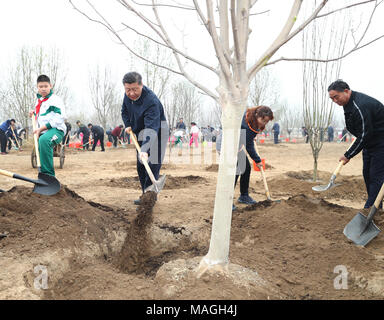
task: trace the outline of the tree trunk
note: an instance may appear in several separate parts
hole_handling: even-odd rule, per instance
[[[235,178],[237,162],[237,156],[239,144],[241,123],[242,117],[245,111],[246,101],[239,103],[228,101],[223,105],[223,113],[222,117],[223,133],[219,165],[218,178],[217,182],[213,220],[210,245],[208,253],[203,259],[200,264],[200,274],[210,267],[217,265],[224,267],[228,266],[228,261],[233,199]]]
[[[317,180],[317,176],[318,160],[318,153],[314,154],[313,155],[314,160],[313,175],[313,182],[316,182]]]

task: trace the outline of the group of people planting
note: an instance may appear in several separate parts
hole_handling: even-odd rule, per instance
[[[125,74],[122,80],[125,92],[121,111],[122,119],[124,124],[117,127],[110,133],[115,137],[114,142],[115,147],[120,136],[133,134],[138,137],[137,170],[143,194],[153,181],[149,175],[151,171],[156,181],[159,176],[164,157],[169,135],[169,129],[162,103],[151,89],[143,84],[141,75],[135,71]],[[362,150],[363,153],[363,174],[368,197],[364,207],[368,208],[372,206],[384,180],[384,107],[381,102],[365,94],[351,90],[348,84],[340,79],[329,85],[328,90],[329,97],[337,104],[343,107],[346,127],[356,138],[353,144],[339,159],[345,165]],[[35,107],[28,114],[37,120],[38,126],[33,132],[38,136],[38,147],[41,159],[41,172],[54,176],[53,157],[53,147],[58,144],[69,135],[70,127],[66,121],[65,110],[63,100],[52,92],[52,85],[48,76],[40,75],[37,79],[37,99]],[[237,159],[237,167],[235,185],[240,176],[240,195],[238,202],[246,204],[253,204],[257,202],[249,195],[249,186],[251,167],[248,156],[255,162],[257,166],[261,168],[261,160],[255,149],[254,142],[256,136],[264,130],[269,121],[274,119],[273,111],[267,106],[258,106],[245,109],[241,122],[241,131]],[[104,128],[90,123],[87,127],[79,121],[77,134],[83,133],[83,142],[89,140],[90,131],[94,139],[92,148],[93,152],[100,141],[101,151],[104,151]],[[6,140],[15,124],[15,119],[10,119],[0,125],[1,154],[5,154]],[[90,148],[88,143],[83,143],[83,148]],[[139,198],[134,204],[140,204]],[[234,204],[232,210],[237,210]]]

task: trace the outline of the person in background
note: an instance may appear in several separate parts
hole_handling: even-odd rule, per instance
[[[7,149],[8,138],[11,137],[12,134],[11,127],[15,130],[15,123],[16,123],[15,119],[11,119],[4,121],[0,126],[0,139],[1,151],[1,155],[5,155],[9,152],[6,151]]]
[[[190,139],[189,146],[191,147],[194,142],[196,148],[198,148],[198,143],[199,131],[200,131],[198,127],[195,122],[191,122]]]
[[[93,138],[93,142],[92,151],[95,151],[97,144],[100,140],[101,151],[103,152],[105,151],[104,144],[104,129],[100,126],[96,125],[92,125],[92,123],[90,123],[89,122],[88,127],[92,134]]]
[[[122,139],[124,128],[124,126],[123,125],[119,125],[112,130],[111,135],[113,139],[113,147],[116,148],[117,148],[117,146],[118,140]]]
[[[79,129],[78,130],[76,133],[77,138],[79,138],[80,134],[81,132],[83,136],[82,138],[82,142],[83,150],[89,150],[89,144],[90,132],[88,128],[78,120],[76,123]]]
[[[332,126],[329,126],[327,130],[328,140],[328,142],[333,142],[334,138],[334,130]]]
[[[274,144],[278,144],[279,142],[280,126],[278,123],[279,122],[275,122],[272,128],[272,130],[274,134]]]

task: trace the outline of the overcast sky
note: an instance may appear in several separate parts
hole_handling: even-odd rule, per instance
[[[23,45],[41,45],[49,47],[55,46],[61,50],[64,54],[69,73],[70,84],[76,103],[82,105],[89,104],[87,88],[88,72],[89,68],[98,64],[107,64],[113,67],[119,85],[123,74],[129,71],[129,55],[127,50],[116,44],[115,39],[102,26],[90,22],[73,9],[67,0],[14,0],[0,2],[0,35],[2,44],[0,52],[0,66],[3,74],[10,60]],[[384,69],[383,53],[384,49],[384,38],[370,46],[354,53],[343,61],[341,78],[348,82],[352,89],[366,93],[384,102],[384,94],[382,77]],[[274,75],[278,78],[281,88],[281,95],[294,104],[300,104],[302,95],[300,68],[300,63],[282,62],[273,67]],[[283,0],[264,1],[264,3],[276,5],[281,9],[273,17],[283,21],[293,1]],[[384,8],[380,8],[374,21],[368,39],[378,35],[383,32]],[[263,52],[270,42],[265,43],[261,42],[250,46],[261,47]],[[190,49],[201,50],[199,40]],[[104,4],[115,4],[115,1],[102,0]],[[287,56],[296,49],[291,44]],[[273,38],[264,30],[265,39]],[[279,51],[275,58],[280,57]]]

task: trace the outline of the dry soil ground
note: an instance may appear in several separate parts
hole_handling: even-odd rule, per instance
[[[225,275],[209,272],[196,279],[195,268],[208,250],[211,228],[217,173],[216,153],[206,150],[201,157],[197,156],[201,150],[191,150],[194,155],[192,159],[187,148],[180,157],[174,150],[170,157],[168,153],[161,173],[167,175],[166,185],[153,208],[154,199],[152,194],[146,194],[141,207],[134,206],[133,201],[141,196],[135,165],[135,151],[132,147],[90,152],[68,149],[63,170],[58,168],[58,158],[55,159],[57,177],[62,185],[61,191],[53,196],[43,196],[33,193],[31,184],[0,175],[0,188],[7,191],[0,194],[0,265],[0,299],[362,299],[383,298],[384,286],[384,239],[381,233],[365,248],[355,246],[344,237],[343,228],[363,206],[366,196],[362,175],[361,154],[343,168],[337,180],[342,185],[323,193],[316,193],[310,188],[317,183],[311,182],[312,157],[309,145],[302,143],[286,143],[274,145],[269,142],[258,147],[267,164],[266,176],[273,200],[280,199],[280,203],[266,201],[260,172],[251,171],[251,196],[260,202],[250,207],[236,203],[239,191],[237,186],[234,200],[239,209],[233,213],[232,221],[229,272]],[[38,176],[30,163],[30,147],[26,146],[22,152],[12,150],[10,154],[0,158],[0,168],[34,178]],[[348,144],[343,143],[325,143],[319,161],[320,179],[326,184]],[[383,213],[379,212],[375,220],[379,228],[384,225]]]

